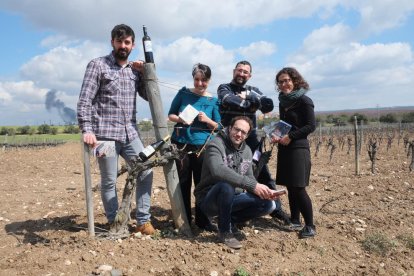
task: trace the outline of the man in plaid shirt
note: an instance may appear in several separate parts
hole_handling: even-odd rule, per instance
[[[87,66],[77,106],[78,123],[82,132],[84,142],[92,147],[96,147],[97,141],[115,141],[116,155],[112,157],[104,156],[98,158],[101,177],[101,195],[107,219],[110,225],[114,222],[118,208],[118,201],[116,187],[119,154],[128,162],[133,156],[137,156],[144,148],[137,131],[136,120],[136,104],[137,92],[143,99],[147,100],[142,80],[143,61],[129,62],[128,57],[134,47],[135,36],[134,32],[129,26],[122,24],[114,27],[111,33],[111,43],[113,50],[109,55],[93,59]],[[153,234],[155,230],[151,224],[149,214],[153,175],[152,171],[148,170],[142,173],[137,179],[136,196],[136,214],[137,226],[136,231],[149,235]]]

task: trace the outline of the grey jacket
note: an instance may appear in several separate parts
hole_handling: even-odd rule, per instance
[[[252,167],[252,153],[249,147],[243,142],[240,149],[236,149],[228,136],[228,130],[226,129],[218,134],[207,146],[205,151],[203,164],[200,183],[196,185],[194,193],[197,202],[201,202],[214,185],[219,182],[226,182],[233,186],[253,193],[257,183],[254,177]]]

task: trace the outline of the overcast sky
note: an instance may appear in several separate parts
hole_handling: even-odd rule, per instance
[[[413,58],[414,0],[350,0],[346,1],[326,0],[291,1],[279,0],[268,1],[222,0],[197,1],[189,0],[149,1],[139,0],[119,1],[99,0],[1,0],[0,5],[0,29],[2,37],[0,56],[0,125],[29,125],[46,123],[63,124],[63,118],[56,108],[46,108],[46,95],[61,107],[75,109],[86,65],[91,59],[111,53],[110,32],[114,25],[122,23],[130,25],[136,32],[136,46],[130,58],[143,60],[142,43],[142,25],[146,25],[153,42],[154,56],[165,113],[168,111],[172,99],[181,86],[192,87],[191,71],[193,64],[200,62],[209,65],[212,70],[212,79],[209,89],[214,95],[219,84],[231,81],[234,65],[240,60],[249,60],[253,66],[253,74],[249,84],[258,87],[278,104],[274,81],[275,73],[285,66],[295,66],[310,84],[311,90],[308,94],[314,101],[316,111],[414,105],[414,63]],[[138,103],[138,118],[150,118],[148,104],[140,99]]]

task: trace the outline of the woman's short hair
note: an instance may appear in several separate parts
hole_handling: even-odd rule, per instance
[[[201,74],[205,79],[210,80],[211,76],[211,70],[209,66],[199,63],[198,63],[193,66],[192,74],[193,78],[197,73],[201,73]]]

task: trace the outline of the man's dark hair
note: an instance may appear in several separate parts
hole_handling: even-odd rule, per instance
[[[253,123],[251,119],[249,117],[245,116],[235,116],[237,117],[233,117],[230,123],[230,127],[232,128],[234,126],[235,122],[239,120],[243,120],[247,122],[249,125],[250,129],[249,130],[249,134],[250,132],[253,128]]]
[[[245,60],[241,61],[240,61],[236,64],[235,68],[237,68],[237,66],[242,65],[248,65],[250,68],[250,73],[252,73],[252,67],[250,63],[251,62],[249,62]]]
[[[135,40],[135,36],[134,32],[130,26],[123,24],[119,24],[114,27],[111,32],[111,36],[112,40],[116,39],[117,38],[123,39],[130,36],[132,37],[132,42],[136,41]]]

